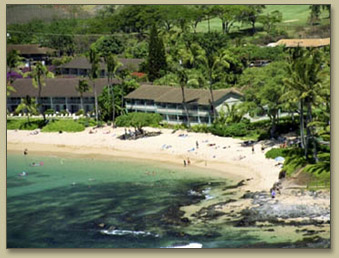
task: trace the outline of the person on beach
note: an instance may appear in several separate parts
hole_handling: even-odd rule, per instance
[[[254,154],[254,145],[252,145],[252,154]]]
[[[187,163],[189,166],[191,162],[190,161],[189,156],[187,159]]]
[[[261,150],[263,153],[265,148],[264,145],[261,145]]]
[[[276,195],[275,189],[272,189],[271,194],[272,199],[274,199]]]
[[[185,168],[186,166],[186,160],[183,160],[184,166]]]
[[[196,142],[196,149],[198,149],[199,148],[199,144],[197,140]]]
[[[24,151],[24,152],[25,157],[28,153],[28,151],[27,147]]]

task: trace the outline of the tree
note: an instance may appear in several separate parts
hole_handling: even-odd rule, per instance
[[[41,99],[42,87],[46,85],[45,79],[48,78],[54,78],[54,74],[48,70],[46,66],[44,66],[40,61],[35,64],[37,65],[33,67],[32,71],[28,72],[24,74],[24,78],[28,76],[32,78],[32,83],[34,87],[38,88],[38,92],[37,101],[40,113],[41,114],[43,115],[43,120],[46,121],[46,119]]]
[[[284,80],[286,88],[286,92],[283,97],[299,104],[300,124],[300,134],[302,146],[306,158],[308,157],[309,147],[312,140],[313,147],[313,156],[316,162],[317,160],[317,150],[316,148],[317,144],[314,135],[314,129],[312,124],[313,118],[313,106],[317,106],[321,103],[323,103],[321,98],[319,101],[319,97],[328,95],[328,85],[329,69],[324,69],[326,66],[326,60],[324,60],[324,53],[319,49],[304,49],[298,48],[294,50],[291,50],[290,61],[287,78]],[[306,135],[305,137],[304,130],[306,126]],[[304,110],[307,112],[305,117]]]
[[[230,66],[230,64],[228,61],[228,53],[224,51],[220,51],[218,54],[212,55],[208,55],[207,53],[199,55],[197,58],[202,66],[205,74],[208,79],[208,87],[210,92],[211,100],[211,106],[213,114],[214,120],[217,116],[217,113],[215,107],[213,89],[213,85],[217,82],[218,78],[221,74],[225,73]]]
[[[269,34],[270,34],[275,31],[276,27],[275,24],[280,23],[282,20],[282,13],[278,11],[274,11],[265,15],[262,15],[258,17],[258,22],[262,23],[265,31]]]
[[[164,45],[162,39],[158,36],[158,32],[156,27],[155,24],[152,27],[150,34],[149,44],[148,59],[148,79],[151,81],[161,77],[163,71],[165,71],[167,67],[165,52]]]
[[[323,10],[327,10],[328,12],[328,18],[330,18],[331,6],[332,5],[321,5]]]
[[[182,96],[182,105],[183,105],[186,116],[186,121],[189,128],[190,126],[190,121],[189,116],[186,99],[185,92],[185,86],[186,86],[188,81],[188,77],[186,72],[184,68],[180,66],[177,69],[177,71],[179,82],[181,88]]]
[[[85,108],[84,110],[83,95],[84,93],[89,91],[90,90],[89,85],[87,81],[88,80],[79,80],[78,82],[78,86],[76,88],[77,92],[78,91],[80,95],[81,104],[81,108],[84,112]]]
[[[109,92],[112,92],[112,108],[113,106],[112,113],[112,123],[114,128],[115,114],[115,103],[114,105],[115,99],[114,94],[114,90],[112,90],[113,86],[112,83],[113,77],[115,77],[116,72],[118,68],[122,66],[122,63],[118,61],[117,57],[111,53],[107,54],[109,55],[104,56],[104,59],[106,63],[107,68],[107,72],[108,84]]]
[[[203,9],[201,5],[194,5],[190,7],[191,17],[191,25],[194,31],[195,34],[198,24],[204,20],[205,14]]]
[[[265,5],[248,5],[243,8],[240,16],[239,17],[239,21],[242,21],[240,22],[251,24],[252,28],[252,34],[254,34],[256,30],[255,27],[255,23],[256,23],[259,16],[263,11],[263,10],[265,7]]]
[[[100,58],[98,53],[96,49],[92,46],[91,46],[89,51],[87,55],[87,57],[91,65],[91,68],[89,74],[88,73],[89,78],[92,82],[93,90],[94,90],[95,104],[95,112],[96,122],[98,122],[98,106],[97,93],[95,85],[95,79],[99,78],[98,77],[99,70],[99,66]]]
[[[310,5],[309,9],[310,9],[309,23],[312,25],[314,25],[318,23],[320,19],[319,16],[320,18],[321,9],[321,5]]]
[[[102,57],[104,57],[110,54],[112,54],[116,55],[121,54],[124,50],[125,49],[124,44],[121,40],[116,37],[110,36],[101,36],[93,45],[97,52],[99,52]]]
[[[243,9],[243,6],[237,5],[216,5],[211,8],[213,9],[215,14],[221,19],[222,23],[222,29],[223,33],[229,34],[230,31],[236,21],[238,21]]]
[[[245,96],[245,100],[248,106],[248,110],[266,112],[271,122],[271,132],[270,130],[271,137],[275,137],[276,126],[278,122],[278,114],[284,103],[284,101],[280,98],[283,94],[283,81],[287,75],[286,71],[287,63],[285,62],[273,62],[268,65],[264,67],[253,68],[249,68],[244,71],[239,80],[239,86],[245,87],[244,92]]]
[[[10,94],[10,92],[14,92],[15,91],[14,87],[12,87],[13,80],[13,76],[12,72],[15,70],[17,70],[17,68],[22,62],[23,58],[19,55],[19,51],[15,50],[11,50],[7,55],[7,61],[6,59],[7,66],[9,69],[7,73],[7,81],[6,86],[7,84],[6,91],[6,95],[9,96]]]
[[[76,26],[77,20],[56,20],[50,24],[48,30],[49,32],[45,39],[46,42],[44,44],[49,47],[59,50],[61,57],[65,54],[69,56],[73,56],[75,51],[75,46],[73,33],[72,28]]]
[[[29,124],[30,122],[29,118],[30,114],[35,114],[39,111],[38,110],[37,104],[35,98],[31,98],[31,97],[27,95],[26,97],[21,99],[21,103],[18,106],[15,111],[18,113],[23,111],[27,116],[27,120]]]

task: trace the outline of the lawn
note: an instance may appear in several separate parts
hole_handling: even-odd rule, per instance
[[[277,10],[281,12],[283,16],[282,21],[279,25],[280,28],[286,30],[289,34],[289,35],[293,36],[296,28],[302,26],[310,26],[307,22],[310,12],[309,5],[266,5],[263,14],[270,13]],[[222,28],[221,20],[219,18],[215,18],[210,20],[210,27],[211,31],[215,31],[220,32]],[[208,21],[204,21],[199,23],[197,27],[197,32],[208,32]],[[327,19],[328,14],[326,10],[322,10],[320,16],[321,20],[321,24],[329,24],[329,19]],[[243,24],[236,22],[231,32],[235,32],[239,29],[243,29],[250,28],[250,25]],[[262,26],[259,22],[256,25],[257,28],[261,28]]]

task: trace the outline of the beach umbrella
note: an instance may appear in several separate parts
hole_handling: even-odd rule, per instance
[[[275,161],[280,162],[284,162],[285,158],[284,158],[280,156],[279,156],[275,158]]]

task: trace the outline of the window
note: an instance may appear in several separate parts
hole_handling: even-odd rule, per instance
[[[168,115],[169,119],[169,121],[177,121],[177,116],[175,115]]]
[[[201,124],[202,123],[208,123],[209,121],[208,117],[200,117]]]
[[[196,123],[198,122],[198,117],[190,117],[190,121]]]
[[[172,109],[176,109],[176,104],[170,103],[168,103],[167,106],[167,108]]]

